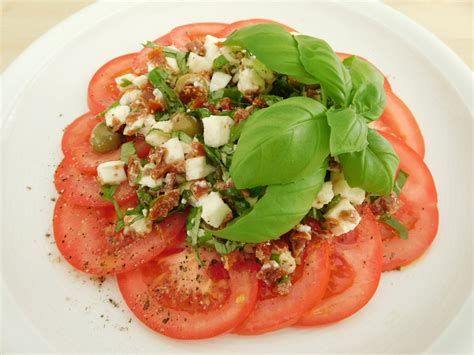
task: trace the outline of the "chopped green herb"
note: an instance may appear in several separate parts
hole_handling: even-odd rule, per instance
[[[275,262],[280,263],[280,254],[276,253],[272,253],[270,257],[270,260],[277,261]]]
[[[221,55],[214,59],[213,64],[213,68],[212,68],[214,71],[222,69],[225,65],[229,63],[229,62],[225,57],[224,55]]]
[[[132,142],[129,142],[122,144],[121,149],[120,158],[124,163],[128,163],[129,157],[135,155],[136,153],[134,142],[130,141]]]
[[[282,277],[278,282],[278,284],[282,284],[290,281],[290,279],[289,275],[286,275]]]
[[[129,80],[125,78],[121,80],[120,87],[124,88],[130,86],[134,84]]]
[[[120,104],[119,102],[115,102],[111,104],[108,108],[96,115],[96,117],[101,117],[105,116],[106,113],[113,108],[119,106]]]
[[[210,147],[206,145],[204,145],[204,149],[207,157],[213,165],[222,165],[222,162],[220,157],[219,150],[215,148]]]
[[[125,224],[123,220],[123,214],[118,203],[114,197],[114,195],[118,188],[118,185],[103,185],[101,188],[101,194],[102,198],[108,201],[112,202],[113,205],[117,215],[117,220],[115,228],[116,232],[118,232],[124,228]]]
[[[158,89],[163,93],[170,108],[183,107],[183,105],[179,98],[173,89],[166,83],[166,79],[168,78],[169,74],[165,71],[158,68],[154,68],[148,75],[148,77],[153,86]]]
[[[408,239],[408,229],[398,220],[392,216],[388,214],[381,215],[381,219],[387,224],[393,228],[399,234],[400,238],[404,239]]]
[[[194,207],[190,211],[186,221],[186,225],[187,235],[186,239],[188,243],[194,246],[198,245],[198,237],[201,217],[202,211],[202,207]]]
[[[402,170],[399,171],[399,172],[393,188],[393,191],[399,196],[401,191],[407,180],[409,176],[409,174]]]

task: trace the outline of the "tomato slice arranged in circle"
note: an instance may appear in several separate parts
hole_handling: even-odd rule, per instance
[[[230,24],[217,34],[217,37],[222,38],[228,37],[231,33],[243,27],[245,27],[263,23],[274,23],[280,25],[286,29],[290,32],[296,32],[296,30],[288,26],[278,22],[270,20],[264,19],[249,19],[245,20],[234,22]]]
[[[433,178],[427,166],[417,153],[398,139],[386,133],[382,133],[387,140],[392,144],[400,159],[400,168],[409,175],[400,193],[401,207],[393,216],[408,228],[408,239],[405,240],[399,237],[398,233],[383,222],[380,222],[383,245],[383,271],[393,270],[410,263],[422,255],[431,244],[437,234],[439,219],[439,214],[437,206],[437,193]]]
[[[57,190],[62,196],[66,200],[73,204],[88,207],[111,207],[112,203],[102,198],[100,194],[101,190],[101,186],[97,180],[96,176],[84,173],[75,168],[72,162],[65,158],[59,165],[55,173],[54,182]],[[136,191],[129,186],[128,181],[124,181],[118,188],[114,196],[119,203],[123,203],[136,200]]]
[[[152,48],[143,48],[137,55],[132,65],[133,71],[137,74],[145,74],[148,70],[147,64],[148,60],[148,55],[152,52]],[[172,44],[170,34],[168,33],[164,35],[153,41],[153,43],[163,46],[169,46]]]
[[[108,108],[111,104],[119,99],[120,91],[117,87],[114,79],[119,76],[132,72],[132,66],[137,53],[130,53],[111,60],[105,64],[95,73],[90,82],[88,88],[88,105],[91,112],[95,114],[99,113]]]
[[[390,84],[386,76],[377,68],[378,71],[383,75],[384,75],[384,88],[386,92],[392,91],[391,85]],[[351,54],[340,52],[336,52],[336,54],[339,58],[342,61],[347,58],[353,56],[353,54]],[[376,67],[373,63],[370,62],[366,59],[360,56],[356,55],[356,57],[357,57]]]
[[[307,313],[298,321],[297,325],[308,326],[320,325],[338,321],[350,316],[367,304],[377,289],[381,273],[382,251],[382,245],[377,223],[369,208],[364,206],[362,213],[362,219],[355,230],[333,239],[331,245],[331,258],[340,258],[344,261],[344,266],[332,266],[335,273],[330,275],[329,288],[322,301]]]
[[[203,42],[206,35],[210,35],[215,36],[219,34],[228,24],[222,23],[210,22],[208,23],[192,23],[187,25],[175,27],[170,33],[170,38],[173,45],[182,50],[186,50],[186,43],[193,41],[199,41]]]
[[[186,216],[182,213],[172,214],[153,228],[152,232],[146,235],[134,237],[114,232],[114,223],[116,219],[115,211],[111,208],[94,208],[77,206],[72,204],[60,196],[55,205],[53,221],[56,244],[64,258],[73,266],[82,271],[99,276],[118,273],[133,269],[159,255],[174,239],[179,238],[185,233],[184,228]]]
[[[388,127],[389,131],[404,142],[410,147],[422,158],[424,158],[425,152],[425,146],[424,139],[415,117],[405,103],[396,95],[390,91],[386,91],[386,98],[387,98],[385,110],[379,119],[371,123],[371,127],[378,130],[387,131],[384,127]]]
[[[134,314],[148,327],[169,337],[181,339],[198,339],[207,338],[230,331],[244,320],[252,310],[257,299],[258,287],[255,263],[238,263],[228,272],[221,267],[222,272],[210,271],[210,267],[220,263],[220,258],[217,253],[200,250],[201,257],[205,264],[201,266],[192,250],[186,249],[179,253],[157,258],[146,264],[134,270],[118,275],[118,282],[120,290],[126,302]]]
[[[255,308],[245,322],[235,329],[234,332],[241,335],[255,335],[283,328],[296,323],[303,314],[319,303],[324,295],[329,278],[329,248],[327,242],[321,243],[312,243],[307,247],[302,263],[295,272],[296,280],[291,287],[289,294],[285,295],[278,295],[268,298],[260,298],[256,303]]]

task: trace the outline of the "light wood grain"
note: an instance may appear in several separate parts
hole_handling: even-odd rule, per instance
[[[70,15],[93,2],[89,0],[53,0],[45,1],[2,0],[0,17],[1,23],[1,44],[0,67],[0,73],[29,45],[49,29]],[[461,57],[470,67],[474,69],[473,54],[473,18],[474,10],[473,1],[468,0],[456,1],[425,1],[387,0],[385,3],[408,16],[435,34]]]

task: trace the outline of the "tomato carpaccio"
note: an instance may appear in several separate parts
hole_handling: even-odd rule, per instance
[[[393,216],[408,229],[408,239],[404,239],[377,214],[368,198],[356,208],[361,220],[355,229],[336,237],[324,226],[324,217],[318,221],[309,217],[279,239],[266,241],[267,259],[258,254],[256,244],[245,245],[217,238],[206,232],[208,225],[192,231],[192,210],[180,189],[188,188],[190,194],[196,192],[183,183],[195,184],[183,178],[183,165],[159,165],[173,158],[166,149],[160,152],[161,145],[144,138],[143,134],[133,136],[123,135],[121,126],[113,129],[121,134],[119,142],[134,142],[132,157],[124,156],[121,148],[102,153],[95,152],[90,142],[92,130],[105,119],[99,113],[118,101],[127,90],[116,86],[115,77],[133,73],[134,89],[141,88],[154,100],[163,94],[156,86],[135,84],[147,74],[149,65],[166,59],[162,46],[171,46],[187,52],[189,48],[201,48],[207,34],[224,39],[240,28],[262,23],[277,23],[290,32],[296,32],[292,27],[267,19],[248,19],[228,24],[217,22],[194,23],[177,27],[153,41],[139,52],[120,56],[104,64],[94,75],[89,84],[87,99],[90,111],[78,117],[65,129],[61,144],[64,158],[58,165],[54,177],[54,184],[60,196],[56,202],[53,218],[55,241],[63,257],[76,269],[97,276],[116,275],[120,291],[133,314],[149,328],[166,336],[178,339],[203,339],[226,333],[257,335],[291,326],[313,326],[333,323],[351,316],[368,303],[376,290],[383,271],[397,269],[410,263],[424,253],[435,237],[438,226],[437,194],[432,176],[423,159],[425,149],[422,135],[415,118],[403,101],[395,95],[385,74],[384,88],[387,96],[387,107],[380,119],[371,123],[392,145],[400,158],[400,169],[409,175],[398,199],[400,206]],[[182,150],[187,149],[198,158],[210,152],[200,143],[182,144],[180,132],[166,131],[165,112],[141,106],[143,99],[135,99],[128,112],[155,115],[156,121],[140,128],[161,131],[158,135],[176,138]],[[113,203],[102,195],[111,186],[99,184],[97,167],[106,162],[118,163],[127,175],[117,182],[113,195]],[[159,176],[160,187],[150,185],[148,190],[136,187],[147,165]],[[281,241],[294,262],[283,271],[279,251],[271,248]],[[232,99],[225,102],[202,105],[214,113],[232,110]],[[135,233],[130,226],[145,217],[146,233]],[[201,245],[188,245],[197,236],[193,233],[211,238]],[[187,74],[194,78],[201,73],[204,82],[209,83],[213,73],[193,72]],[[174,96],[172,81],[165,74],[161,79],[173,89],[164,93]],[[266,280],[260,272],[265,268],[276,272]],[[225,190],[215,189],[223,193],[234,193],[232,184],[226,184]],[[138,166],[140,173],[131,179],[131,169]],[[191,122],[180,122],[184,130],[189,130]],[[342,61],[352,54],[336,53]],[[201,177],[201,188],[206,190],[207,182]],[[274,285],[286,290],[278,294]],[[150,216],[152,207],[156,205],[155,216]],[[243,197],[251,192],[241,190]],[[179,112],[187,108],[185,101]],[[166,55],[176,55],[171,49]],[[161,191],[169,183],[172,187]],[[273,277],[273,286],[268,282]]]

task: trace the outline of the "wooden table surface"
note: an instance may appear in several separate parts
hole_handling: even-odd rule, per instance
[[[0,20],[1,24],[1,44],[0,67],[0,73],[30,44],[50,28],[75,12],[94,2],[89,0],[50,0],[46,1],[0,0],[1,4]],[[432,1],[424,0],[386,0],[385,3],[411,18],[435,34],[458,54],[470,68],[474,69],[473,54],[473,24],[474,2],[470,0],[443,0]]]

